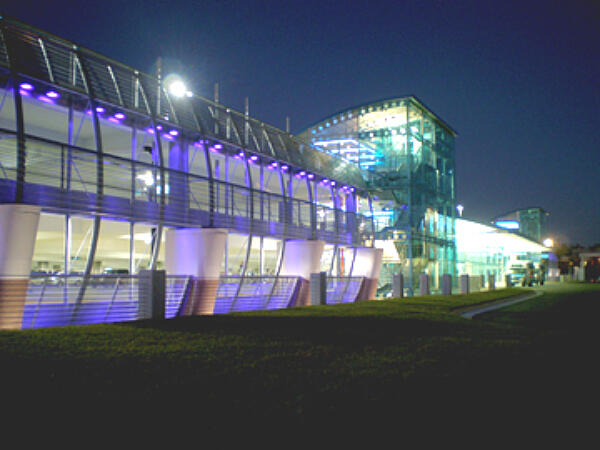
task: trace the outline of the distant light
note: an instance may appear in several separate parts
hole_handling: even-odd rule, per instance
[[[288,166],[286,165],[282,165],[281,168],[282,171],[284,171],[288,170]]]
[[[461,206],[460,204],[456,206],[456,208],[458,211],[460,217],[462,217],[463,212],[464,208],[462,204]]]
[[[501,220],[495,222],[495,225],[500,228],[511,230],[517,230],[521,227],[520,226],[518,221],[510,220]]]
[[[176,130],[170,130],[169,133],[172,136],[176,136],[180,133]]]
[[[34,86],[32,84],[28,83],[21,83],[20,86],[21,89],[28,91],[30,91],[34,89]]]
[[[353,192],[355,192],[355,188],[354,187],[350,187],[350,191]]]
[[[275,161],[274,161],[269,165],[275,168],[276,167],[278,167],[278,163]]]
[[[331,180],[330,183],[331,186],[335,186],[336,184],[337,183],[333,180]]]
[[[47,97],[49,98],[56,99],[60,97],[60,95],[55,91],[48,91],[46,94]]]
[[[119,120],[125,119],[126,116],[122,113],[119,112],[114,115],[115,118]]]
[[[299,175],[302,177],[306,175],[306,172],[305,171],[301,171],[300,173],[299,171]]]
[[[551,238],[547,238],[543,241],[543,245],[550,248],[554,246],[553,240]]]
[[[95,108],[96,112],[99,113],[103,113],[105,112],[105,108],[104,108],[100,106],[99,106]]]
[[[324,179],[320,182],[324,184],[325,184],[329,182],[329,180],[328,179]]]
[[[219,150],[223,148],[222,144],[215,144],[214,147],[215,149]]]
[[[240,157],[244,157],[245,156],[244,152],[239,152],[238,155]]]
[[[250,158],[251,161],[257,161],[259,159],[257,155],[252,155]]]
[[[190,91],[186,91],[185,95],[187,95],[185,96],[189,98],[193,97],[193,93]]]
[[[310,173],[307,175],[307,178],[312,180],[315,177],[314,174]]]

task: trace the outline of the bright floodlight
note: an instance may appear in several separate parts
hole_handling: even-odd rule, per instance
[[[176,97],[183,97],[187,94],[188,90],[182,78],[175,74],[171,74],[166,77],[164,81],[164,85],[167,89],[170,94]]]
[[[543,241],[543,245],[546,247],[553,247],[553,240],[551,238],[547,238]]]
[[[459,204],[459,205],[456,206],[457,209],[459,213],[459,216],[462,217],[463,209],[464,211],[464,206]]]
[[[169,92],[173,95],[177,97],[182,97],[186,94],[187,90],[187,89],[184,83],[180,80],[175,80],[177,81],[174,81],[168,86]]]

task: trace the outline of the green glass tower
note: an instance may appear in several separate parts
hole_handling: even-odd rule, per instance
[[[322,149],[326,153],[334,154],[354,163],[363,171],[372,199],[369,208],[375,223],[375,244],[384,247],[384,262],[380,279],[380,290],[386,291],[393,273],[402,272],[409,292],[417,287],[420,273],[430,274],[432,287],[438,287],[441,274],[456,274],[456,259],[454,230],[455,212],[455,156],[454,139],[458,134],[413,95],[375,102],[348,109],[333,115],[304,130],[299,137]]]

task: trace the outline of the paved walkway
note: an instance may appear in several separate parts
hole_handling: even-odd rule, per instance
[[[543,291],[532,291],[520,295],[515,297],[510,297],[505,300],[501,300],[487,305],[476,307],[467,311],[460,313],[463,318],[471,319],[475,316],[483,313],[498,309],[534,298],[543,294]]]

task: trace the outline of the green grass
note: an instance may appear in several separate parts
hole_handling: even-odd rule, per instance
[[[446,405],[466,401],[465,393],[504,383],[504,392],[521,392],[521,382],[530,383],[548,370],[557,370],[556,358],[566,358],[574,368],[582,354],[591,358],[596,328],[588,329],[600,310],[599,285],[568,284],[547,286],[543,296],[469,321],[456,314],[462,308],[524,292],[518,289],[446,297],[440,296],[365,302],[356,304],[299,308],[279,311],[241,313],[221,316],[180,318],[157,323],[145,322],[0,332],[0,383],[20,387],[12,392],[15,401],[101,401],[150,404],[175,402],[195,405],[196,413],[215,427],[221,418],[300,420],[369,416],[406,404],[406,411],[433,402]],[[577,344],[577,352],[566,351]]]

